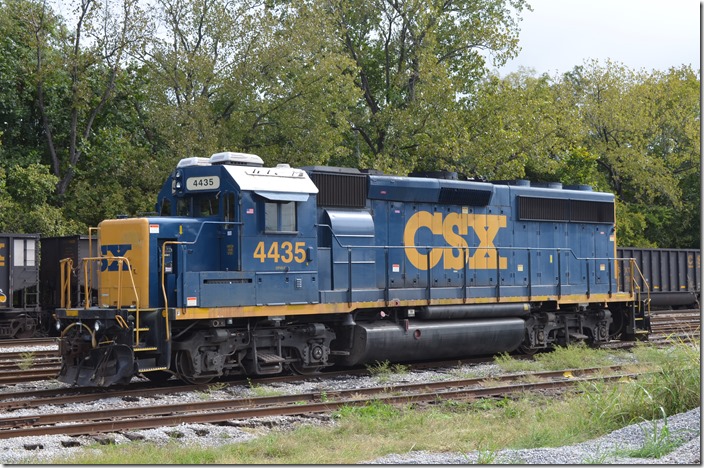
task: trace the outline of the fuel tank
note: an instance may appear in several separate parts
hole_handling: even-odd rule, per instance
[[[525,339],[525,321],[519,318],[503,318],[501,319],[480,319],[468,321],[403,321],[399,323],[390,322],[358,323],[354,326],[351,354],[342,358],[341,364],[350,366],[379,361],[410,361],[458,358],[514,351]]]

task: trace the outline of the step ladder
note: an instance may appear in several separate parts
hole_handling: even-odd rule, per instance
[[[163,309],[135,309],[134,336],[134,343],[133,350],[139,373],[162,371],[168,370],[170,366],[170,341],[166,340],[164,321],[162,319]]]

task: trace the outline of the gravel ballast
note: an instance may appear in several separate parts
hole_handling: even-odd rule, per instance
[[[671,434],[680,438],[685,443],[671,453],[658,459],[634,459],[623,455],[625,451],[640,448],[646,438],[656,428],[662,427],[663,421],[642,423],[624,428],[592,441],[565,447],[522,450],[499,450],[494,453],[442,453],[414,452],[390,455],[378,459],[361,461],[373,464],[446,464],[489,463],[556,464],[612,463],[635,464],[700,464],[700,408],[685,413],[668,417],[667,424]],[[268,433],[273,428],[283,431],[304,424],[329,425],[335,423],[329,417],[285,417],[234,421],[221,425],[192,424],[120,433],[73,437],[63,436],[26,437],[0,440],[0,464],[28,463],[35,464],[67,458],[92,449],[99,444],[128,444],[134,441],[143,441],[161,445],[177,441],[178,445],[206,447],[244,442]],[[203,400],[258,396],[263,392],[282,394],[313,392],[328,392],[404,382],[424,382],[454,378],[469,371],[476,377],[493,376],[502,373],[496,364],[484,364],[441,371],[415,371],[387,376],[383,381],[376,377],[343,377],[331,379],[309,379],[296,383],[281,383],[263,386],[245,384],[219,388],[215,385],[209,391],[172,394],[157,394],[129,401],[118,398],[109,398],[89,403],[73,404],[62,407],[50,406],[20,409],[4,414],[2,418],[20,417],[40,413],[67,412],[81,412],[141,405],[162,405]],[[6,392],[65,386],[55,380],[25,384],[0,389],[0,396]]]

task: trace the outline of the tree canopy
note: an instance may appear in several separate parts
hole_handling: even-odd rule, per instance
[[[616,194],[619,244],[636,246],[698,247],[700,199],[700,92],[698,75],[687,65],[663,71],[631,70],[619,63],[587,61],[556,77],[524,70],[501,78],[490,71],[518,53],[521,14],[531,8],[525,0],[123,0],[75,0],[67,2],[44,0],[0,0],[0,218],[0,230],[60,235],[83,232],[105,218],[151,211],[160,185],[179,159],[226,150],[258,153],[267,164],[328,165],[373,168],[401,176],[415,170],[449,170],[490,180],[519,178],[587,185]]]

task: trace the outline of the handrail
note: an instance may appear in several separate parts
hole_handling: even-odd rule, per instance
[[[171,336],[169,323],[168,316],[169,313],[168,308],[168,295],[166,290],[165,279],[165,269],[166,251],[165,246],[170,245],[174,245],[191,244],[190,242],[176,241],[165,241],[161,246],[161,287],[164,300],[164,307],[166,315],[166,341],[170,341]],[[195,244],[195,241],[191,242]]]
[[[99,227],[89,227],[88,232],[88,254],[92,255],[93,251],[92,247],[93,233],[94,231],[96,234],[96,241],[98,241],[98,237],[100,229]],[[93,277],[92,264],[89,265],[88,273],[85,279],[87,291],[92,291],[92,281]],[[96,250],[99,256],[100,254],[100,247],[99,242]]]
[[[557,256],[554,263],[558,269],[557,290],[558,299],[563,295],[563,254],[569,255],[575,260],[584,264],[587,270],[586,295],[591,297],[593,284],[590,278],[592,274],[596,275],[600,269],[596,266],[596,262],[603,262],[608,265],[603,269],[608,277],[608,294],[611,298],[615,292],[629,292],[632,297],[637,296],[633,290],[629,291],[621,290],[618,274],[620,262],[632,259],[615,257],[578,257],[573,249],[568,247],[524,247],[482,246],[419,245],[408,246],[372,245],[353,245],[343,244],[328,224],[318,224],[317,226],[330,228],[332,236],[335,240],[335,245],[347,250],[348,272],[348,281],[347,302],[352,301],[351,268],[353,250],[358,249],[369,251],[383,249],[386,264],[385,299],[389,296],[388,269],[388,256],[390,251],[397,250],[416,249],[425,256],[429,263],[429,253],[434,249],[452,250],[456,249],[462,251],[464,259],[464,272],[463,289],[467,287],[468,259],[479,251],[495,251],[495,264],[491,262],[491,268],[495,267],[497,276],[496,282],[497,298],[501,293],[500,253],[515,252],[522,252],[526,254],[528,265],[528,295],[533,296],[532,268],[533,252],[550,252]],[[430,283],[430,264],[426,265],[428,278],[425,297],[427,301],[431,301],[432,294]],[[467,298],[465,289],[462,299],[466,304]],[[329,259],[334,263],[333,256]]]
[[[70,308],[71,304],[71,274],[73,267],[73,260],[69,257],[64,259],[60,260],[60,279],[61,283],[60,294],[60,303],[62,308]]]
[[[636,280],[635,276],[634,271],[637,271],[643,283],[646,293],[646,297],[647,311],[650,316],[650,287],[647,280],[638,266],[637,261],[633,258],[629,258],[630,263],[631,267],[631,275],[632,287],[639,290],[638,296],[640,299],[641,289]]]
[[[96,257],[85,257],[82,259],[83,263],[84,276],[88,274],[87,262],[96,261],[105,261],[109,260],[118,262],[118,290],[117,307],[121,307],[121,290],[122,272],[126,270],[128,271],[132,288],[135,298],[135,307],[138,311],[140,308],[140,304],[139,297],[133,275],[131,265],[127,257],[119,256],[113,256],[109,257],[101,256]],[[90,308],[90,297],[87,293],[87,281],[84,285],[85,292],[87,297],[85,305],[85,309]],[[122,268],[125,263],[127,268]]]

